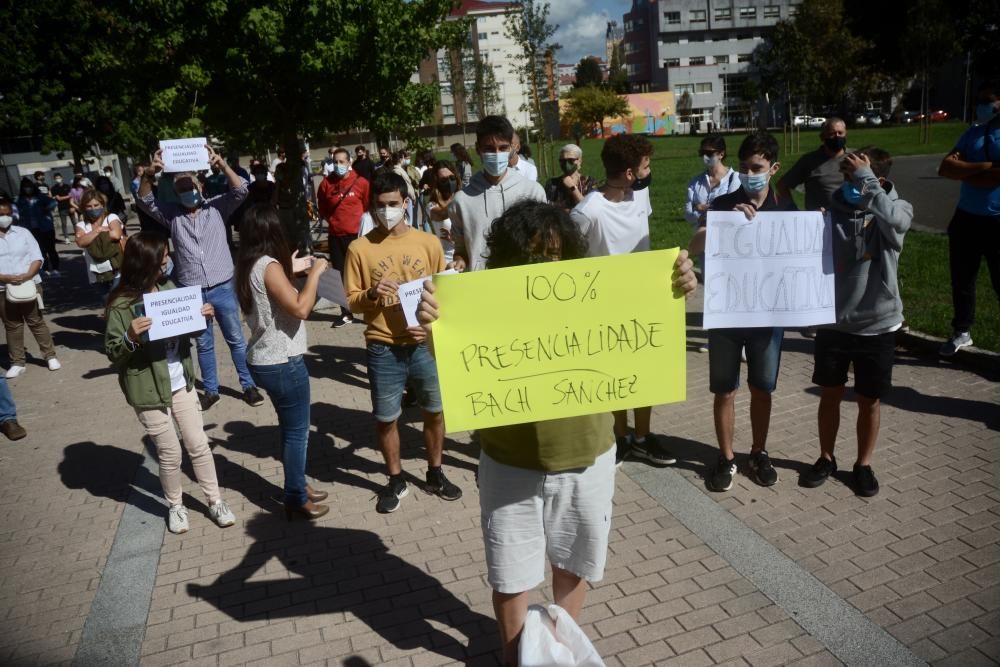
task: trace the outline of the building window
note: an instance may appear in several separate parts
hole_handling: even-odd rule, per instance
[[[689,65],[694,66],[701,65],[705,65],[705,57],[701,56],[702,57],[693,57],[689,58]]]
[[[696,94],[707,94],[712,92],[713,87],[711,82],[699,82],[695,84],[695,90]]]
[[[756,7],[741,7],[739,10],[739,18],[742,20],[752,20],[756,19],[757,12]]]
[[[692,33],[687,36],[687,41],[692,43],[703,42],[705,41],[705,37],[703,33]]]
[[[706,15],[707,14],[706,10],[690,10],[689,22],[694,23],[705,23],[707,18]]]
[[[673,25],[680,24],[680,12],[664,12],[664,19],[668,25]]]
[[[448,104],[446,105],[442,105],[442,114],[445,116],[454,116],[454,104]]]
[[[738,54],[737,61],[739,63],[746,63],[751,62],[752,54],[746,53],[744,54]]]
[[[633,31],[633,24],[631,20],[629,20],[624,22],[624,32],[628,33]]]
[[[486,32],[481,32],[479,33],[478,34],[478,39],[481,41],[487,40],[488,36]]]
[[[690,95],[690,94],[694,94],[694,84],[676,84],[674,90],[675,96],[680,96],[686,93]]]
[[[680,62],[679,58],[668,58],[663,61],[663,68],[680,67]]]
[[[780,18],[780,5],[765,5],[763,9],[763,14],[764,18]]]
[[[717,8],[715,11],[715,21],[728,21],[732,20],[732,10],[729,6],[725,8]]]
[[[736,38],[738,40],[752,40],[754,36],[750,31],[745,33],[737,33]]]
[[[787,14],[789,18],[795,17],[799,11],[799,4],[792,4],[788,6]]]
[[[716,55],[715,58],[715,64],[727,64],[730,62],[729,55]]]

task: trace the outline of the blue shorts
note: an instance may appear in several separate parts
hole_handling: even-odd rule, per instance
[[[747,381],[750,386],[767,393],[772,393],[775,389],[780,362],[783,328],[760,327],[753,328],[713,329],[708,332],[710,373],[710,391],[715,394],[722,394],[734,391],[739,387],[741,356],[741,350],[745,348],[748,369],[747,374]]]
[[[416,395],[417,402],[424,411],[438,414],[442,409],[439,385],[435,362],[424,344],[412,345],[391,345],[371,341],[367,346],[367,366],[374,416],[381,423],[395,422],[401,414],[404,389],[408,386]]]

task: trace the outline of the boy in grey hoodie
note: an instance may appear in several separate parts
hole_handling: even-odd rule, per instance
[[[912,205],[901,198],[887,179],[892,162],[889,152],[873,147],[867,147],[844,157],[841,169],[846,180],[832,199],[833,245],[837,323],[818,331],[815,342],[813,382],[822,387],[818,418],[821,456],[802,477],[803,487],[819,487],[837,468],[834,449],[840,422],[840,407],[847,379],[848,367],[853,363],[859,412],[857,421],[858,451],[851,482],[856,495],[867,497],[877,495],[879,488],[871,464],[880,424],[880,399],[890,390],[895,344],[895,332],[901,327],[903,320],[897,277],[899,255],[912,220]]]
[[[504,116],[486,116],[479,122],[476,132],[476,148],[483,163],[483,170],[474,174],[468,185],[455,195],[447,211],[452,224],[451,236],[455,246],[453,267],[459,271],[468,270],[472,271],[485,269],[486,237],[493,222],[517,202],[526,200],[547,201],[543,187],[537,182],[528,179],[509,166],[514,134],[512,124]]]

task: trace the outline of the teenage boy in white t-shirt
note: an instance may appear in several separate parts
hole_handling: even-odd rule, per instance
[[[573,210],[571,215],[589,241],[588,256],[593,257],[623,254],[650,250],[649,217],[652,213],[648,188],[651,179],[650,160],[654,149],[646,138],[638,135],[618,135],[607,140],[600,155],[606,172],[606,182],[601,188],[588,194]],[[621,464],[627,456],[643,459],[656,465],[668,465],[677,462],[665,445],[650,433],[651,407],[634,408],[635,427],[633,437],[628,435],[628,416],[626,410],[613,412],[617,449],[617,464]]]

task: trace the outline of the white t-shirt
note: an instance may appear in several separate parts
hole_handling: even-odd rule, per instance
[[[180,359],[177,338],[169,338],[164,340],[167,365],[171,384],[171,393],[176,392],[187,387],[182,363]]]
[[[110,260],[99,263],[95,262],[88,252],[84,251],[83,255],[88,269],[87,274],[89,283],[93,285],[96,281],[96,274],[103,273],[113,270]],[[105,217],[102,223],[101,227],[103,231],[110,231],[110,222],[115,221],[119,223],[124,228],[119,217],[113,213],[109,213]],[[92,224],[84,219],[76,224],[76,227],[86,233],[90,233],[93,229]]]
[[[523,156],[519,156],[517,164],[510,167],[515,170],[516,170],[529,180],[537,182],[538,176],[538,171],[536,166],[531,163],[525,158]]]
[[[600,190],[589,193],[571,212],[571,216],[589,241],[588,257],[597,257],[650,250],[649,218],[652,212],[648,189],[631,192],[630,198],[620,202],[610,202]]]

